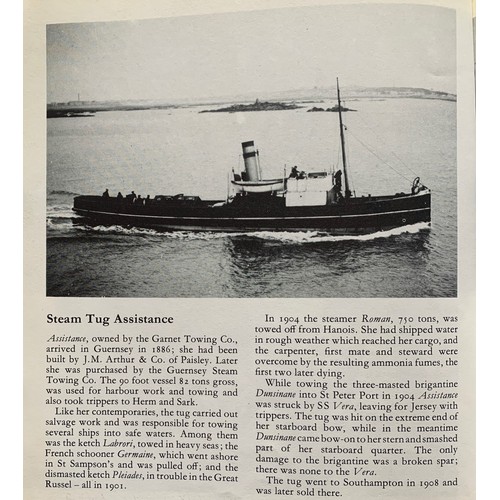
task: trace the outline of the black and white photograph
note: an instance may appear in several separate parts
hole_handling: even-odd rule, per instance
[[[46,293],[48,297],[380,298],[457,297],[457,84],[456,11],[448,8],[406,4],[353,4],[282,8],[136,20],[49,24],[46,28],[47,113],[46,128]]]

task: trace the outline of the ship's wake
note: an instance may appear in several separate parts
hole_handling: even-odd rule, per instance
[[[337,242],[354,240],[355,241],[369,241],[381,238],[386,238],[403,234],[415,234],[430,228],[430,223],[424,222],[403,226],[387,230],[368,234],[352,235],[336,235],[317,231],[295,232],[274,232],[268,231],[249,233],[246,235],[271,240],[275,240],[293,243],[300,243]]]

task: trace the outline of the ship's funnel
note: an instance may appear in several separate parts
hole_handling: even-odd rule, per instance
[[[261,180],[260,170],[258,158],[258,150],[257,152],[254,145],[254,141],[248,141],[242,143],[243,154],[245,169],[247,176],[247,181],[257,181]]]

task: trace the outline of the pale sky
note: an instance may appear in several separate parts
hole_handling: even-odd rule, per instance
[[[361,5],[307,7],[123,22],[91,23],[49,25],[47,29],[47,66],[48,102],[76,100],[79,93],[82,100],[134,99],[168,99],[213,97],[334,85],[336,76],[340,78],[343,86],[401,86],[420,87],[456,93],[456,46],[455,11],[442,8],[408,5]]]

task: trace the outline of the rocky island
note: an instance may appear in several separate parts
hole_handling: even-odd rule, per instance
[[[297,109],[302,107],[295,104],[288,104],[281,102],[262,102],[257,99],[254,103],[250,104],[237,104],[222,108],[210,110],[203,110],[199,112],[202,113],[227,112],[232,113],[236,112],[259,111],[287,110],[293,109]]]
[[[326,109],[319,107],[314,107],[308,110],[308,112],[338,112],[339,110],[339,106],[337,105]],[[343,112],[346,111],[356,111],[356,110],[348,108],[341,106],[340,110]]]

